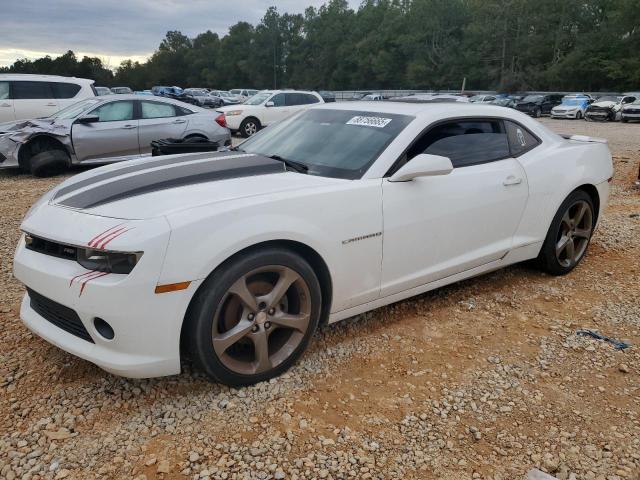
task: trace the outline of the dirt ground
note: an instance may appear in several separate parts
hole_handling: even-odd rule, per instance
[[[37,179],[12,172],[0,172],[0,315],[3,323],[0,341],[0,478],[51,479],[131,478],[144,479],[324,478],[519,479],[535,466],[561,479],[640,479],[640,191],[631,188],[640,163],[640,124],[608,124],[542,119],[557,132],[580,133],[608,138],[616,162],[611,202],[582,264],[566,278],[551,277],[522,264],[417,297],[321,329],[298,365],[278,379],[239,390],[213,384],[187,366],[180,376],[149,380],[129,380],[116,377],[49,344],[29,332],[18,319],[23,287],[12,277],[11,264],[21,219],[35,199],[63,178]],[[626,351],[616,350],[611,344],[575,334],[578,328],[590,328],[632,344]]]

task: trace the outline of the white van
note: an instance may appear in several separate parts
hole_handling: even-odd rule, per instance
[[[93,86],[93,80],[79,78],[48,75],[16,74],[0,74],[0,122],[4,122],[50,116],[60,110],[85,98],[97,96]]]

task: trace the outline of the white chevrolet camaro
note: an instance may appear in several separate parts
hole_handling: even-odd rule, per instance
[[[523,113],[497,106],[451,103],[346,102],[317,106],[262,131],[232,151],[162,157],[107,166],[72,177],[45,194],[26,215],[14,263],[15,276],[27,286],[20,317],[31,330],[57,346],[114,373],[130,377],[152,377],[180,373],[181,355],[188,356],[213,379],[231,385],[251,384],[283,373],[301,355],[319,323],[337,321],[458,281],[522,261],[536,259],[541,268],[557,276],[568,273],[582,260],[597,222],[607,202],[613,167],[606,141],[582,136],[560,137]]]

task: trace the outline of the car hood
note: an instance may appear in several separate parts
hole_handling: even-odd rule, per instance
[[[291,190],[316,188],[346,181],[342,180],[303,174],[287,171],[283,163],[260,155],[236,152],[219,152],[165,156],[142,161],[130,161],[93,170],[69,179],[56,188],[49,201],[51,205],[100,216],[134,220],[168,215],[187,209],[223,202],[230,202],[249,197],[274,195]]]
[[[0,123],[0,134],[9,134],[12,136],[20,136],[20,134],[31,134],[37,132],[45,132],[57,135],[68,135],[73,119],[61,120],[49,118],[42,118],[40,119],[36,119],[24,120]]]
[[[609,108],[617,105],[617,103],[612,101],[603,101],[601,102],[595,102],[591,104],[591,106]]]

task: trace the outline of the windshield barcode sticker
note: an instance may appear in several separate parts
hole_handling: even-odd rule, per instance
[[[348,125],[353,125],[366,126],[378,128],[383,128],[393,120],[389,118],[375,117],[361,116],[357,116],[352,118],[345,123]]]

